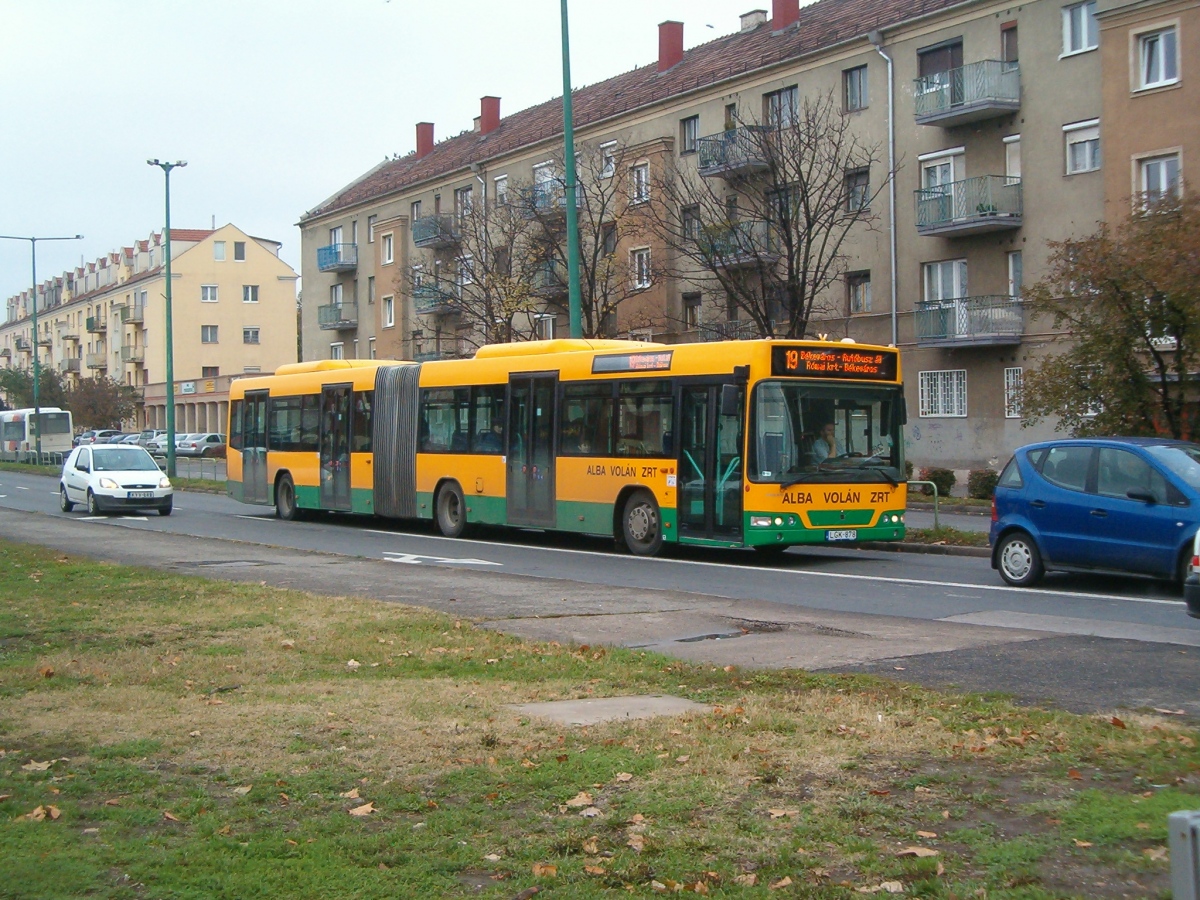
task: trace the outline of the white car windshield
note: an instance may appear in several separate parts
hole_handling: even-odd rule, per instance
[[[151,456],[142,448],[129,447],[118,449],[93,449],[93,471],[156,471],[158,467]]]

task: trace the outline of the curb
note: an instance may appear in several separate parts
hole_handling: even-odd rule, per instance
[[[942,544],[896,543],[885,542],[861,542],[857,546],[864,549],[889,551],[893,552],[987,558],[991,557],[991,549],[986,547],[957,546]]]
[[[939,513],[985,517],[990,516],[990,508],[949,503],[940,503],[938,507]],[[932,512],[934,508],[933,502],[915,501],[910,499],[907,504],[908,509]]]

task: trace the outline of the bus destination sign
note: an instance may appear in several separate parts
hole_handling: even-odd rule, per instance
[[[607,373],[654,371],[670,371],[673,351],[655,351],[599,356],[593,357],[592,374]]]
[[[892,350],[869,350],[851,345],[830,347],[794,346],[772,346],[772,375],[805,377],[876,380],[895,380],[898,371],[897,352]]]

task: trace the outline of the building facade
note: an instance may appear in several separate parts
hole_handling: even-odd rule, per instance
[[[707,269],[671,234],[716,245],[744,242],[776,228],[760,134],[778,134],[824,98],[833,102],[861,158],[836,174],[855,219],[834,263],[838,273],[814,304],[806,332],[900,346],[908,385],[907,456],[917,464],[967,468],[1001,464],[1014,447],[1052,434],[1053,422],[1023,428],[1019,398],[1023,372],[1055,348],[1050,324],[1026,316],[1021,289],[1042,277],[1053,241],[1091,234],[1103,219],[1111,182],[1129,192],[1130,160],[1188,143],[1139,124],[1164,113],[1111,94],[1096,0],[1011,2],[824,0],[800,9],[797,0],[774,0],[772,10],[745,14],[739,31],[684,52],[681,23],[660,25],[658,62],[573,92],[583,256],[596,245],[584,295],[598,307],[589,333],[675,342],[777,333],[768,298],[766,327],[729,299],[730,270],[751,271],[745,254],[731,253],[719,269]],[[561,243],[554,235],[563,208],[561,99],[501,117],[498,97],[484,97],[474,129],[437,143],[430,123],[417,124],[417,151],[385,162],[302,216],[305,359],[344,355],[426,359],[465,354],[501,332],[467,319],[467,309],[516,299],[529,325],[521,337],[565,335],[567,322]],[[521,230],[501,209],[516,205],[539,227],[522,252],[500,257],[504,242],[470,243],[482,208],[492,234]],[[1118,4],[1135,8],[1151,29],[1178,18],[1180,49],[1197,34],[1185,24],[1195,2]],[[702,185],[726,210],[718,221],[692,223],[669,184]],[[1176,106],[1177,86],[1156,85],[1187,126],[1197,128],[1196,105]],[[1126,86],[1134,38],[1116,37]],[[1117,100],[1130,108],[1114,129],[1106,120]],[[1101,133],[1123,156],[1102,164]],[[652,226],[655,216],[677,223],[673,233]],[[769,241],[752,247],[757,266]]]
[[[176,400],[180,410],[176,431],[225,431],[225,415],[217,396],[196,397],[196,384],[223,384],[221,377],[270,370],[296,359],[296,273],[279,258],[280,243],[250,236],[231,224],[215,230],[171,229],[173,352]],[[30,368],[35,348],[42,366],[57,368],[68,380],[105,375],[137,388],[143,399],[132,427],[165,427],[166,392],[165,241],[159,232],[147,239],[38,285],[38,335],[33,336],[30,291],[8,299],[5,322],[0,328],[0,364]]]

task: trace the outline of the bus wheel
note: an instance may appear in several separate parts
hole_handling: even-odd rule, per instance
[[[439,490],[436,503],[436,522],[439,530],[445,537],[456,538],[462,535],[466,526],[466,510],[464,497],[460,487],[456,482],[449,482]]]
[[[654,497],[648,492],[639,490],[630,495],[625,505],[622,520],[622,530],[624,541],[630,552],[636,555],[653,556],[660,550],[663,540],[660,512]]]
[[[290,476],[284,475],[277,486],[275,492],[277,517],[282,520],[293,521],[299,518],[299,510],[296,503],[294,485]]]

